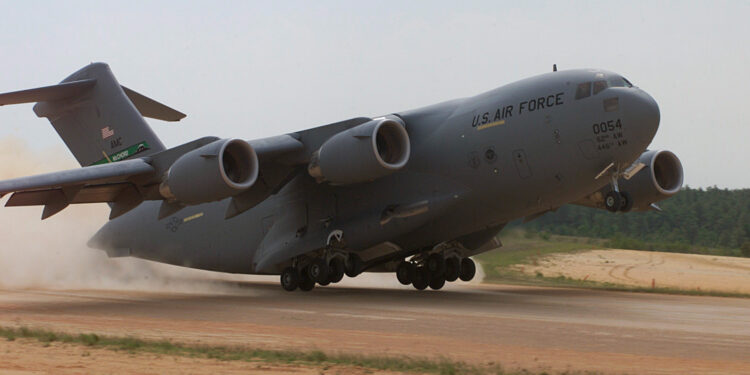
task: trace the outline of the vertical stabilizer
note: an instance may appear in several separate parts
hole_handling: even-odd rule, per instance
[[[72,74],[64,80],[56,88],[75,82],[89,82],[88,86],[78,83],[75,92],[71,89],[66,89],[69,95],[42,95],[38,98],[47,100],[41,101],[34,106],[34,111],[38,116],[47,118],[81,165],[86,166],[118,161],[130,158],[136,155],[144,156],[166,149],[144,119],[138,109],[115,78],[107,64],[101,63],[93,63]]]

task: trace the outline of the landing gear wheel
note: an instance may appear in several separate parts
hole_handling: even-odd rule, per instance
[[[415,276],[412,280],[412,286],[418,290],[422,290],[426,289],[429,284],[430,276],[429,272],[426,267],[421,266],[416,268]]]
[[[462,281],[468,281],[472,280],[475,275],[476,271],[476,266],[473,260],[469,258],[463,258],[461,261],[460,273],[459,276]]]
[[[332,283],[337,283],[341,281],[344,275],[345,269],[344,261],[341,258],[337,257],[331,260],[329,264],[329,281]]]
[[[622,199],[621,194],[615,191],[611,191],[606,194],[604,201],[605,206],[608,211],[613,212],[617,212],[622,206]]]
[[[345,272],[347,276],[353,278],[360,274],[363,262],[360,256],[356,254],[351,253],[348,258],[346,263]]]
[[[311,291],[314,287],[315,285],[315,281],[310,278],[309,275],[310,272],[309,267],[305,269],[300,273],[299,288],[300,290],[305,291]]]
[[[307,268],[307,274],[312,281],[320,283],[324,283],[328,281],[328,266],[324,259],[320,258],[316,258],[311,262]]]
[[[411,263],[405,261],[401,261],[397,267],[396,271],[396,275],[399,282],[403,285],[409,285],[411,282],[410,273],[410,269]]]
[[[432,275],[441,275],[445,273],[446,266],[445,259],[442,255],[436,253],[429,256],[426,261],[426,267]]]
[[[621,198],[621,205],[619,210],[622,212],[629,212],[632,208],[634,203],[632,197],[628,192],[622,191],[620,192]]]
[[[299,273],[297,269],[292,267],[286,267],[282,272],[280,276],[280,282],[283,289],[290,292],[295,290],[299,285],[299,281],[300,277]]]
[[[434,275],[431,279],[429,285],[430,288],[434,290],[438,290],[442,288],[445,284],[446,283],[446,279],[444,275]]]
[[[454,257],[446,258],[446,266],[445,277],[447,282],[453,282],[457,280],[459,276],[460,270],[460,262],[458,258]]]

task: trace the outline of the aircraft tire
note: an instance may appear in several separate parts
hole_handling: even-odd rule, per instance
[[[441,275],[445,273],[446,267],[446,262],[444,257],[440,254],[435,253],[429,256],[426,261],[426,267],[432,275]]]
[[[425,267],[416,267],[415,277],[412,281],[412,286],[418,290],[423,290],[427,288],[429,284],[430,277],[429,272]]]
[[[297,269],[292,267],[286,267],[282,272],[280,276],[280,282],[283,289],[290,292],[295,290],[299,285],[299,281],[300,277],[299,273]]]
[[[459,278],[463,281],[468,281],[472,280],[475,275],[476,271],[476,265],[472,259],[468,258],[463,258],[461,261],[461,266]]]
[[[309,277],[309,269],[305,269],[300,273],[299,288],[301,291],[305,291],[306,292],[311,291],[314,287],[316,282]]]
[[[362,267],[362,260],[360,256],[354,253],[350,253],[346,263],[344,264],[346,265],[345,269],[345,273],[348,277],[353,278],[360,274],[360,271]]]
[[[445,277],[447,282],[453,282],[457,280],[459,276],[460,272],[460,262],[458,258],[454,257],[450,257],[446,259],[446,268]]]
[[[409,263],[408,269],[409,273],[409,277],[410,283],[417,278],[417,273],[418,267],[413,263]]]
[[[434,290],[438,290],[442,288],[445,284],[446,283],[446,279],[444,275],[434,275],[431,279],[429,285],[430,288]]]
[[[341,258],[337,257],[333,258],[329,264],[329,281],[332,283],[337,283],[341,281],[344,275],[345,271],[345,266],[344,262]]]
[[[628,192],[622,191],[621,193],[620,191],[621,199],[621,205],[619,210],[622,212],[629,212],[632,208],[634,203],[632,197]]]
[[[396,275],[399,282],[403,285],[407,285],[411,284],[411,280],[412,280],[411,276],[413,272],[410,269],[411,263],[405,261],[401,261],[397,267],[396,271]]]
[[[622,203],[622,197],[619,192],[613,191],[609,191],[606,195],[604,199],[604,204],[606,209],[611,212],[616,212],[621,209]]]
[[[307,266],[307,274],[312,281],[319,283],[325,283],[328,279],[328,274],[329,272],[328,265],[323,258],[316,258]]]

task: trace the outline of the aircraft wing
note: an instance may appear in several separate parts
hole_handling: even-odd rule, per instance
[[[156,170],[143,159],[134,159],[112,163],[12,179],[0,181],[0,197],[13,192],[5,206],[22,206],[41,205],[45,206],[42,217],[44,219],[60,211],[72,203],[82,203],[113,202],[116,206],[130,200],[137,192],[133,179],[143,176],[151,176]]]
[[[110,203],[112,208],[110,219],[121,215],[140,204],[143,200],[159,200],[163,199],[158,190],[160,179],[175,160],[187,152],[217,140],[217,137],[206,137],[169,149],[145,158],[126,160],[74,169],[0,181],[0,197],[12,193],[5,206],[28,206],[41,205],[45,207],[41,218],[45,219],[59,212],[71,204],[84,203]],[[288,135],[247,141],[255,151],[261,163],[261,173],[262,177],[255,187],[234,197],[227,213],[227,218],[235,216],[253,207],[281,188],[287,182],[297,163],[298,155],[303,146],[301,142]],[[183,206],[178,204],[171,208],[178,211]]]

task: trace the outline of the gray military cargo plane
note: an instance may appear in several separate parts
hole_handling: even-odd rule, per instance
[[[399,281],[419,289],[440,289],[446,282],[473,279],[476,264],[468,257],[501,246],[495,237],[508,222],[521,218],[528,221],[570,203],[623,212],[658,208],[654,203],[678,193],[684,179],[680,160],[670,151],[645,150],[659,128],[660,112],[653,98],[618,74],[601,70],[556,71],[515,82],[482,94],[374,118],[361,117],[288,134],[254,140],[203,138],[167,149],[143,118],[178,121],[186,115],[119,84],[106,64],[96,62],[77,71],[57,85],[0,94],[0,105],[35,102],[35,115],[47,118],[83,168],[0,181],[0,195],[12,193],[5,206],[44,205],[42,220],[73,204],[105,202],[111,207],[110,219],[91,239],[88,246],[104,250],[111,257],[130,256],[187,267],[243,274],[277,274],[284,290],[308,290],[366,272],[394,272]]]

